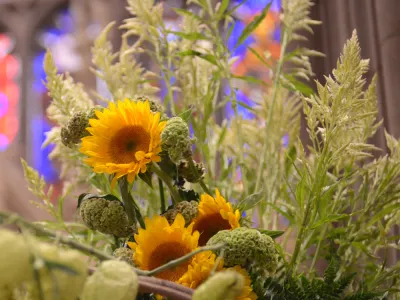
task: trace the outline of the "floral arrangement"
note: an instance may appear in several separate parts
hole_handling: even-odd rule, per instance
[[[60,162],[65,188],[56,203],[52,202],[52,191],[36,171],[22,161],[29,189],[42,201],[33,203],[48,211],[54,221],[32,223],[12,214],[0,212],[1,223],[18,225],[21,235],[5,229],[0,229],[0,299],[118,300],[137,299],[253,300],[258,299],[395,299],[400,289],[400,263],[390,263],[389,255],[400,248],[398,237],[391,231],[400,221],[400,142],[386,133],[389,154],[379,156],[379,149],[367,142],[383,122],[377,120],[376,78],[365,89],[368,60],[361,59],[356,32],[347,42],[336,68],[314,92],[307,84],[313,75],[309,59],[322,53],[302,47],[303,33],[319,23],[308,16],[312,0],[282,0],[282,41],[279,58],[271,60],[271,55],[248,48],[265,68],[272,71],[271,85],[251,76],[232,75],[231,68],[236,58],[231,55],[226,42],[235,23],[235,10],[242,4],[223,0],[215,6],[209,0],[190,0],[193,9],[174,9],[182,18],[182,31],[171,31],[163,21],[163,3],[155,4],[153,0],[128,0],[128,10],[133,15],[122,24],[122,46],[115,53],[106,38],[114,23],[110,24],[98,37],[93,48],[93,72],[106,83],[111,96],[107,98],[95,92],[89,94],[67,74],[59,74],[50,51],[45,58],[46,84],[52,99],[47,115],[59,125],[49,132],[44,146],[55,144],[50,158]],[[236,92],[244,83],[254,86],[259,93],[251,107],[236,99]],[[268,13],[269,4],[244,29],[235,46],[239,46],[258,26]],[[78,218],[73,222],[64,221],[64,201],[76,201]],[[301,113],[304,113],[310,141],[309,145],[299,139]],[[137,62],[141,55],[147,55],[158,67],[157,71],[147,70]],[[166,95],[161,99],[155,83],[161,80],[166,88]],[[239,106],[252,112],[254,119],[244,119],[239,112]],[[226,105],[231,105],[235,114],[228,118],[221,117]],[[300,45],[292,50],[288,49],[295,41]]]

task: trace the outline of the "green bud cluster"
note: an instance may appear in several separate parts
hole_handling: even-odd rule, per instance
[[[82,138],[90,134],[86,129],[89,125],[89,119],[96,118],[95,111],[99,109],[99,107],[95,107],[88,112],[78,112],[73,115],[65,126],[61,128],[61,140],[63,144],[67,147],[72,148],[76,145],[80,143]]]
[[[171,161],[177,164],[184,159],[191,158],[192,153],[191,151],[192,141],[190,135],[189,128],[187,124],[182,118],[178,117],[173,117],[167,121],[167,123],[163,131],[161,136],[163,145],[163,149],[167,151]]]
[[[160,112],[161,116],[160,120],[162,121],[168,119],[168,117],[164,112],[163,106],[156,102],[144,96],[140,96],[136,98],[136,102],[137,101],[143,102],[148,101],[150,105],[150,110],[155,113]]]
[[[193,160],[194,167],[194,171],[191,167],[188,161],[181,161],[179,165],[178,166],[178,174],[183,177],[186,181],[192,183],[196,183],[203,179],[205,171],[204,167],[202,163],[198,163],[194,161]]]
[[[275,272],[278,265],[278,254],[273,239],[267,235],[261,234],[258,230],[244,227],[240,227],[233,230],[226,230],[220,231],[212,237],[207,243],[207,245],[215,245],[223,243],[227,246],[224,249],[224,263],[227,267],[238,265],[245,267],[249,267],[256,266],[267,271],[272,273]],[[220,249],[215,252],[219,255]]]
[[[245,281],[242,275],[238,273],[233,271],[228,270],[219,272],[209,278],[194,291],[192,299],[195,300],[236,300],[242,293],[245,285]]]
[[[112,260],[102,262],[98,269],[94,273],[94,274],[87,279],[82,293],[80,297],[81,300],[129,300],[136,299],[139,285],[139,279],[133,268],[127,263],[123,261]]]
[[[175,206],[176,207],[170,209],[163,214],[166,218],[168,220],[169,224],[173,223],[178,213],[182,214],[185,220],[185,225],[188,226],[197,215],[198,211],[198,202],[196,201],[183,201],[179,203]]]
[[[129,248],[121,247],[122,248],[118,248],[114,251],[113,256],[120,260],[121,260],[128,263],[133,266],[135,266],[133,259],[134,252],[130,249]]]
[[[117,200],[110,201],[102,198],[91,198],[83,201],[80,206],[80,215],[85,225],[90,229],[99,231],[106,234],[111,234],[120,237],[126,237],[132,235],[135,230],[134,226],[130,226],[128,218],[122,203]]]

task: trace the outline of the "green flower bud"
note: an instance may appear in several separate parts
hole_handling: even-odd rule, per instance
[[[198,211],[198,202],[196,201],[183,201],[179,203],[178,203],[175,207],[170,209],[163,214],[163,216],[165,216],[169,223],[171,225],[174,221],[178,213],[182,214],[185,220],[185,226],[188,226],[191,222],[197,215]]]
[[[80,215],[85,225],[90,229],[99,231],[106,234],[111,234],[120,237],[126,237],[132,235],[136,229],[129,225],[129,220],[122,203],[119,200],[111,201],[101,198],[90,198],[82,202],[80,206]]]
[[[278,256],[273,239],[267,235],[261,234],[258,230],[244,227],[240,227],[230,231],[226,230],[220,231],[212,237],[207,243],[207,245],[214,245],[223,243],[227,246],[224,249],[224,262],[225,266],[230,266],[239,265],[246,267],[256,266],[272,273],[276,270],[278,263]],[[221,250],[215,251],[218,255]]]
[[[113,260],[103,262],[97,270],[87,280],[80,298],[82,300],[130,300],[135,299],[138,291],[139,281],[137,274],[131,266],[125,262]]]
[[[114,251],[113,256],[117,258],[122,261],[124,261],[130,264],[130,265],[135,266],[133,258],[134,253],[131,249],[123,247],[122,248],[118,248]]]
[[[168,151],[169,156],[172,162],[178,164],[180,160],[186,158],[190,158],[192,153],[191,151],[192,141],[190,137],[189,127],[183,119],[179,117],[173,117],[167,121],[167,123],[161,135],[164,150]]]
[[[87,271],[88,265],[84,256],[79,252],[75,250],[68,250],[62,249],[54,245],[44,243],[40,243],[37,248],[37,255],[43,260],[39,263],[35,263],[35,267],[39,275],[41,289],[43,296],[43,300],[50,300],[54,299],[54,293],[56,290],[60,300],[76,300],[83,289],[84,284],[87,277]],[[40,292],[36,281],[33,278],[27,285],[27,289],[33,300],[34,299],[39,299]]]
[[[0,229],[0,247],[1,251],[0,258],[0,286],[11,286],[16,285],[29,278],[29,272],[27,272],[31,267],[31,254],[28,247],[25,242],[24,238],[20,235],[8,230]]]
[[[194,170],[190,167],[189,162],[185,161],[181,161],[181,162],[178,166],[178,174],[184,178],[187,182],[196,183],[203,179],[205,171],[204,167],[202,163],[197,163],[193,161],[194,166]]]
[[[242,293],[245,285],[245,281],[242,275],[236,272],[232,271],[221,271],[212,276],[197,288],[194,292],[192,298],[194,300],[236,300]]]

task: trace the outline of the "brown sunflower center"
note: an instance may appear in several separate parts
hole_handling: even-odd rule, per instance
[[[113,163],[118,163],[122,164],[136,161],[135,154],[138,151],[143,151],[147,153],[149,151],[150,137],[149,133],[141,126],[127,126],[118,131],[112,138],[110,142],[110,147],[109,152]]]
[[[180,243],[176,242],[171,242],[169,243],[164,243],[158,246],[151,254],[149,260],[149,271],[167,263],[172,260],[176,259],[185,255],[192,251]],[[157,274],[156,277],[172,281],[176,281],[187,271],[190,260],[189,260],[173,268],[170,268],[162,272]]]
[[[199,241],[199,246],[204,246],[210,238],[214,235],[219,231],[223,230],[232,229],[232,228],[228,220],[223,219],[220,213],[215,213],[204,216],[195,222],[193,229],[193,231],[197,230],[200,234]]]

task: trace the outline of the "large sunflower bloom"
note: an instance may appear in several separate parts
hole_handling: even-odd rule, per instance
[[[146,172],[147,166],[150,162],[158,162],[162,159],[158,155],[161,151],[161,133],[165,126],[166,122],[160,122],[160,113],[155,113],[150,110],[150,105],[148,101],[143,102],[126,99],[117,103],[110,103],[108,108],[95,112],[97,119],[89,119],[90,126],[86,130],[92,135],[82,138],[82,144],[80,151],[89,157],[84,161],[93,168],[94,172],[99,173],[115,174],[112,184],[115,184],[117,179],[128,174],[128,181],[131,183],[139,172]]]
[[[209,277],[212,270],[216,262],[216,256],[213,252],[209,251],[205,251],[200,253],[195,256],[189,265],[186,273],[179,279],[178,283],[179,283],[190,288],[195,289]],[[220,271],[223,267],[223,261],[221,260],[217,266],[216,271]]]
[[[199,235],[198,231],[192,232],[193,224],[185,228],[185,221],[182,215],[178,213],[174,222],[170,225],[165,217],[161,216],[156,216],[151,219],[145,218],[145,229],[140,228],[135,236],[135,243],[129,243],[129,246],[135,251],[134,258],[135,263],[141,270],[152,270],[173,260],[183,256],[191,252],[197,248]],[[187,272],[191,259],[173,268],[168,269],[156,275],[156,277],[176,282]]]
[[[229,268],[223,270],[229,270],[234,271],[240,274],[244,277],[245,281],[245,283],[244,288],[242,294],[235,300],[255,300],[258,298],[256,294],[253,291],[251,285],[252,284],[251,281],[250,277],[247,271],[243,268],[239,266],[236,266]]]
[[[239,210],[234,211],[230,203],[228,202],[222,197],[217,188],[216,193],[216,197],[214,198],[207,194],[202,194],[200,200],[198,207],[198,212],[197,216],[193,221],[193,230],[197,230],[200,234],[199,245],[201,246],[205,245],[210,238],[219,231],[233,229],[239,227],[240,214]]]

